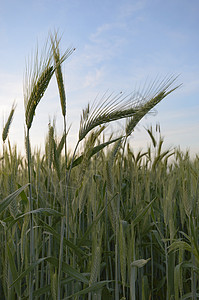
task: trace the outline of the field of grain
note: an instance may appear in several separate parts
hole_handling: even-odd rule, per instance
[[[62,56],[59,49],[60,40],[56,33],[50,36],[49,45],[40,59],[37,54],[33,66],[27,67],[24,94],[26,128],[25,133],[26,157],[22,156],[9,140],[9,130],[15,111],[14,104],[3,128],[0,169],[0,299],[12,300],[17,299],[100,299],[164,300],[199,299],[199,155],[191,159],[188,152],[184,153],[179,150],[164,150],[159,126],[147,130],[152,144],[147,150],[135,153],[128,140],[138,122],[162,100],[177,88],[174,76],[153,82],[146,90],[142,99],[126,97],[122,94],[114,95],[105,95],[101,100],[90,105],[83,111],[79,131],[79,138],[73,153],[68,151],[67,136],[66,98],[61,65],[72,53],[75,49],[68,49]],[[55,124],[49,124],[44,153],[31,149],[31,127],[34,120],[35,111],[47,88],[52,76],[56,76],[58,85],[63,119],[63,137],[57,137]],[[117,137],[111,135],[108,140],[104,140],[104,131],[110,123],[124,118],[126,122],[123,134]]]

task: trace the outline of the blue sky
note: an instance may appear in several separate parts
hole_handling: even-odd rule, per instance
[[[137,1],[131,0],[89,0],[46,0],[22,1],[0,0],[0,103],[1,109],[0,120],[3,129],[3,121],[8,115],[12,104],[15,99],[17,106],[10,132],[10,139],[12,143],[17,142],[20,150],[24,148],[24,114],[23,83],[25,68],[25,61],[34,50],[37,43],[42,46],[47,37],[50,30],[58,29],[62,36],[61,47],[63,51],[71,46],[76,47],[76,51],[63,65],[64,80],[67,94],[68,124],[72,124],[69,137],[69,145],[73,148],[78,135],[79,121],[82,109],[98,95],[102,95],[106,90],[117,93],[121,91],[128,93],[140,90],[148,77],[149,82],[157,77],[162,78],[170,74],[180,74],[176,84],[183,83],[182,87],[166,98],[156,107],[157,114],[153,116],[149,115],[140,122],[130,140],[135,150],[146,147],[150,140],[144,128],[159,123],[163,137],[165,137],[165,147],[176,147],[180,145],[182,150],[190,149],[191,154],[199,153],[199,57],[198,53],[199,45],[199,4],[198,0],[187,1],[183,0],[143,0]],[[53,78],[44,97],[38,105],[31,130],[32,146],[43,146],[48,127],[49,118],[56,118],[58,135],[62,134],[62,122],[61,111],[56,83]],[[118,127],[111,125],[111,129],[117,131]]]

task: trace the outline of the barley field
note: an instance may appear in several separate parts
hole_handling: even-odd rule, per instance
[[[61,299],[144,300],[199,299],[199,156],[190,159],[189,151],[185,153],[177,149],[165,149],[159,126],[146,129],[151,143],[148,149],[135,153],[128,139],[138,122],[166,97],[177,89],[176,78],[172,76],[152,82],[146,89],[141,99],[136,93],[126,96],[121,93],[116,95],[106,93],[101,99],[90,104],[83,110],[79,129],[77,146],[71,151],[67,141],[66,95],[62,72],[62,64],[75,50],[68,48],[64,54],[60,53],[60,39],[55,32],[50,37],[41,58],[37,52],[33,64],[27,66],[24,85],[25,125],[25,141],[26,155],[22,156],[9,138],[9,129],[15,113],[15,103],[12,107],[2,132],[0,162],[0,300],[24,299],[53,300]],[[56,76],[63,119],[63,135],[58,137],[54,122],[49,123],[49,129],[46,137],[44,153],[31,148],[31,128],[36,110],[53,76]],[[125,120],[123,135],[118,136],[113,132],[106,141],[104,133],[109,124],[120,119]]]

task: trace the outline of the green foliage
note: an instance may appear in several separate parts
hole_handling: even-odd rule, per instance
[[[129,299],[197,299],[199,292],[199,205],[199,160],[198,156],[191,160],[188,153],[184,153],[178,150],[165,149],[159,126],[147,129],[152,144],[147,150],[135,153],[128,142],[128,137],[140,119],[175,88],[171,88],[174,78],[164,79],[153,91],[154,83],[143,96],[144,101],[132,102],[121,94],[108,96],[104,95],[101,102],[96,102],[83,111],[80,127],[78,143],[72,155],[67,152],[66,145],[67,132],[66,127],[65,93],[60,65],[71,52],[67,51],[61,58],[59,51],[59,40],[56,34],[54,40],[51,36],[51,50],[41,63],[33,72],[26,88],[25,107],[27,131],[26,135],[27,157],[22,157],[10,143],[3,143],[3,158],[0,165],[0,180],[1,184],[0,197],[0,289],[1,299]],[[29,131],[36,108],[54,73],[56,73],[64,122],[64,129],[60,139],[56,135],[55,124],[50,124],[44,153],[30,151]],[[106,141],[102,135],[109,123],[126,117],[127,124],[122,136],[112,136]],[[81,152],[78,148],[81,141]],[[61,153],[65,146],[64,155]]]
[[[161,155],[158,139],[147,151],[135,154],[127,143],[123,158],[121,152],[123,144],[111,146],[107,144],[108,149],[105,153],[103,146],[100,152],[92,154],[96,146],[88,153],[88,149],[84,152],[85,157],[72,168],[69,185],[69,200],[72,204],[70,208],[69,220],[70,236],[63,239],[63,264],[61,283],[61,298],[83,297],[98,295],[106,293],[115,297],[115,251],[116,235],[118,235],[118,288],[119,297],[129,298],[132,291],[130,287],[131,283],[135,285],[135,294],[137,298],[153,295],[154,300],[164,294],[179,299],[188,295],[198,295],[199,258],[198,229],[198,184],[199,162],[197,158],[190,160],[187,155],[178,151],[168,150],[168,155],[173,154],[165,165],[165,157]],[[34,152],[32,164],[32,185],[33,211],[29,210],[29,202],[26,195],[27,169],[26,158],[22,158],[13,151],[15,150],[4,148],[4,163],[0,169],[0,179],[5,188],[1,191],[1,222],[0,226],[1,244],[0,255],[5,264],[0,266],[1,274],[0,285],[1,293],[4,298],[13,295],[24,297],[28,297],[29,275],[34,270],[35,274],[43,274],[43,283],[38,275],[33,287],[35,298],[52,293],[57,298],[57,289],[59,261],[58,256],[61,238],[61,225],[64,191],[65,161],[62,156],[58,153],[60,175],[57,176],[57,166],[53,163],[49,164],[49,152],[42,156]],[[35,260],[29,265],[30,246],[29,241],[29,216],[33,216],[34,230]],[[9,179],[10,170],[16,175],[12,177],[13,185],[17,187],[20,182],[19,190],[7,196],[10,190]],[[55,136],[51,135],[56,147],[52,149],[52,163],[55,158],[54,153],[59,145]],[[9,209],[11,203],[16,200],[16,215]],[[81,188],[79,184],[79,177],[84,171],[86,175],[82,179]],[[49,238],[51,238],[51,255],[49,258]],[[85,170],[82,169],[82,160],[86,158]],[[49,149],[49,138],[46,138],[46,149]],[[117,207],[118,196],[120,200],[119,212]],[[70,295],[64,292],[66,284]],[[57,130],[50,130],[51,134]],[[7,289],[8,282],[11,288]],[[189,284],[191,277],[193,282]]]

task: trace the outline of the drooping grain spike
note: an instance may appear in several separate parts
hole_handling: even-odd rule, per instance
[[[38,104],[43,96],[45,91],[47,88],[50,81],[55,70],[54,69],[52,65],[51,67],[47,67],[42,73],[40,77],[38,79],[36,83],[33,87],[27,105],[25,114],[26,120],[26,125],[29,130],[32,124],[32,123],[36,108]]]
[[[60,98],[62,113],[65,118],[66,114],[66,96],[62,72],[61,63],[72,54],[75,49],[68,48],[64,54],[65,55],[60,56],[60,51],[59,46],[60,38],[58,38],[58,35],[56,31],[54,34],[54,37],[51,33],[51,42],[53,54],[55,71],[57,82]]]
[[[50,170],[52,163],[53,159],[54,143],[54,127],[50,124],[49,125],[48,143],[48,166]]]
[[[12,108],[10,112],[9,116],[5,125],[3,129],[2,138],[3,142],[5,142],[6,138],[7,138],[11,123],[12,122],[14,113],[16,106],[14,103],[12,106]]]

